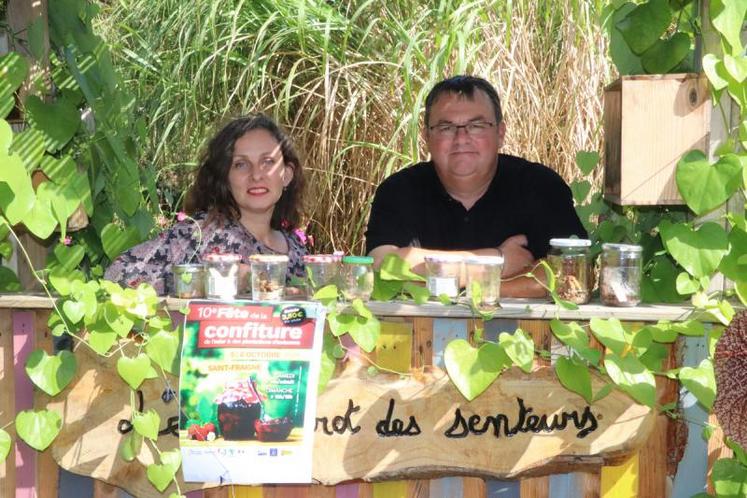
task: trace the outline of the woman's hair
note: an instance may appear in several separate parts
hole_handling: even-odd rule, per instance
[[[214,136],[209,143],[197,171],[195,181],[185,201],[184,209],[189,215],[201,211],[207,212],[210,217],[214,217],[239,220],[240,214],[238,207],[231,193],[228,177],[232,162],[235,142],[250,130],[263,129],[270,133],[280,145],[285,165],[293,168],[293,179],[284,190],[274,209],[270,226],[275,229],[298,227],[300,222],[301,200],[304,183],[302,164],[288,136],[272,119],[262,114],[256,114],[233,119]]]

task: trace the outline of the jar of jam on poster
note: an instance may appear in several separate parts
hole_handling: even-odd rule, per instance
[[[215,398],[217,409],[219,430],[225,440],[246,440],[253,439],[255,435],[255,423],[260,419],[262,412],[262,401],[254,386],[253,381],[250,379],[227,382],[224,391]]]

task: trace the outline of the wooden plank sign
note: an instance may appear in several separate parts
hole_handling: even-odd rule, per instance
[[[630,398],[616,390],[592,406],[560,385],[551,367],[540,367],[528,375],[515,368],[504,373],[477,399],[467,403],[442,370],[431,366],[413,376],[382,374],[370,377],[363,366],[354,363],[328,385],[318,402],[313,473],[315,481],[328,485],[359,478],[368,481],[453,475],[466,475],[495,478],[513,478],[524,475],[541,475],[560,471],[597,469],[600,465],[621,462],[644,443],[655,422],[651,409],[634,403]],[[67,390],[50,402],[48,408],[63,414],[65,422],[61,433],[53,445],[53,455],[63,468],[117,485],[138,497],[161,496],[148,481],[142,463],[126,463],[116,454],[123,438],[117,427],[130,416],[131,392],[116,374],[115,358],[101,358],[83,347],[78,349],[79,373]],[[160,398],[165,386],[163,380],[148,380],[142,384],[143,410],[154,409],[160,414],[162,429],[166,429],[168,418],[177,416],[177,401],[166,403]],[[158,441],[161,451],[177,447],[178,439],[164,430]],[[155,451],[145,443],[137,459],[146,464],[156,461]],[[181,487],[183,491],[219,485],[190,483]],[[175,388],[177,379],[169,376],[168,380]],[[176,490],[172,483],[165,495]],[[595,379],[595,392],[602,384]]]

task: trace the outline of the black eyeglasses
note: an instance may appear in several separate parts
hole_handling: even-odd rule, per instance
[[[472,137],[477,137],[485,135],[489,130],[495,126],[495,123],[483,121],[476,121],[461,125],[459,125],[452,123],[443,123],[428,127],[429,130],[439,137],[448,138],[456,136],[459,129],[464,129],[467,134]]]

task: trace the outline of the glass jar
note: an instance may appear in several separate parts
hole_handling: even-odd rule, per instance
[[[479,284],[481,295],[478,304],[484,306],[494,306],[498,305],[500,298],[501,277],[504,260],[503,256],[471,256],[464,260],[467,278],[467,282],[466,286],[468,299],[472,300],[472,289],[474,284]]]
[[[642,256],[642,247],[638,245],[618,244],[607,243],[602,245],[602,251],[600,286],[600,295],[602,303],[608,306],[635,306],[641,302]]]
[[[261,301],[266,300],[275,301],[282,300],[284,293],[287,269],[289,258],[285,255],[268,255],[254,254],[249,257],[251,269],[252,295],[252,299]]]
[[[441,295],[445,295],[451,298],[456,298],[459,293],[459,281],[462,270],[463,259],[461,256],[445,254],[443,255],[425,256],[425,262],[427,281],[427,287],[432,297],[437,297]]]
[[[587,239],[563,238],[552,238],[550,242],[550,249],[548,253],[547,260],[556,276],[556,291],[559,298],[576,304],[584,304],[589,302],[591,295],[590,274],[591,276],[590,253],[591,240]]]
[[[175,297],[185,299],[201,298],[205,297],[205,265],[201,263],[195,264],[178,264],[172,265],[173,285],[174,293]]]
[[[238,292],[239,274],[239,263],[242,257],[237,254],[219,254],[209,254],[205,257],[206,275],[206,297],[212,299],[222,299],[227,300],[234,299]]]
[[[311,296],[319,289],[327,285],[333,284],[338,285],[339,281],[340,265],[341,257],[333,255],[305,255],[303,258],[309,295]]]
[[[352,300],[358,298],[365,301],[369,300],[374,288],[373,258],[368,256],[346,256],[342,258],[343,267],[342,272],[342,294],[346,300]]]

